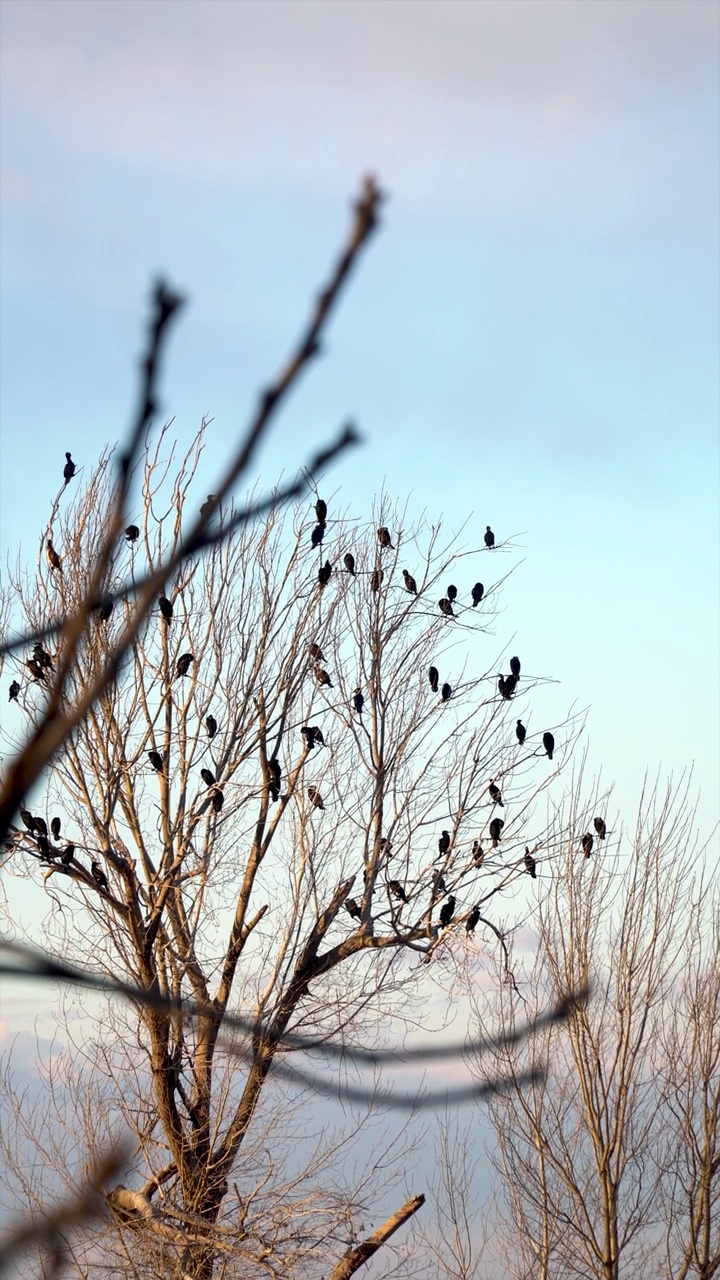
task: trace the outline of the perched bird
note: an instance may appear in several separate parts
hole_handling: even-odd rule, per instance
[[[440,923],[441,927],[448,927],[452,920],[455,910],[456,900],[454,896],[450,896],[443,905],[440,912]]]
[[[114,606],[114,602],[111,595],[106,595],[97,607],[98,616],[100,621],[108,621],[112,613]]]
[[[97,885],[102,889],[106,891],[108,890],[108,883],[107,878],[99,862],[94,860],[91,864],[91,873]]]
[[[361,919],[361,910],[358,904],[354,898],[348,897],[344,904],[345,909],[352,918]]]
[[[504,803],[502,799],[501,791],[494,781],[489,784],[488,790],[493,803],[501,807],[504,807]]]
[[[36,838],[39,850],[42,858],[48,861],[52,860],[54,853],[51,847],[47,836],[43,834],[39,834]]]
[[[325,744],[323,735],[319,727],[315,726],[310,726],[307,731],[312,735],[314,743],[318,743],[323,747]]]
[[[364,704],[364,698],[359,685],[355,690],[353,697],[353,704],[354,708],[360,717],[362,717],[362,712]]]
[[[346,553],[344,556],[344,565],[346,570],[351,576],[355,576],[355,561],[354,556],[350,553]]]
[[[61,558],[54,547],[52,539],[48,538],[46,542],[46,555],[51,568],[59,571],[62,576]]]
[[[324,746],[324,738],[319,728],[315,726],[305,726],[301,728],[301,734],[303,738],[306,749],[309,750],[313,748],[316,742]]]
[[[387,527],[382,526],[378,528],[377,534],[380,547],[394,549],[391,539],[390,533]]]
[[[201,771],[201,776],[207,787],[210,788],[216,784],[216,778],[212,771],[204,767]]]
[[[480,582],[476,582],[472,588],[471,594],[473,607],[476,607],[482,600],[484,592],[484,585]]]
[[[51,670],[55,669],[51,656],[44,648],[41,643],[37,642],[34,647],[33,654],[34,658],[42,667]]]
[[[438,846],[439,854],[442,856],[446,855],[449,851],[451,840],[450,834],[447,830],[443,829],[441,833],[441,836],[438,841]]]
[[[327,518],[327,505],[322,499],[318,498],[315,505],[315,512],[318,523],[324,525]]]
[[[528,847],[526,845],[524,857],[524,861],[525,869],[532,878],[536,878],[536,861],[530,852]]]
[[[324,805],[321,794],[315,786],[309,786],[307,790],[307,794],[314,807],[324,811]]]
[[[65,452],[66,462],[63,472],[64,478],[66,484],[76,475],[76,468],[71,456],[70,452]]]
[[[222,809],[224,801],[224,792],[218,787],[216,787],[211,796],[211,801],[214,812],[218,813]]]
[[[450,584],[447,589],[446,594],[447,598],[450,602],[454,602],[457,598],[458,592],[457,588],[454,584]]]
[[[593,824],[599,839],[602,840],[606,837],[607,831],[605,820],[600,817],[595,817]]]
[[[55,841],[59,841],[61,830],[61,818],[56,816],[51,821],[50,827],[52,835]]]
[[[435,666],[431,666],[428,671],[428,676],[432,692],[438,692],[439,672]]]
[[[163,772],[164,763],[163,754],[155,750],[151,750],[147,752],[152,767],[158,772]]]
[[[510,658],[510,668],[512,675],[519,679],[521,670],[521,665],[520,660],[516,655]]]
[[[474,932],[480,919],[480,908],[476,905],[472,910],[466,921],[466,934],[470,934]]]
[[[273,802],[277,802],[280,796],[281,776],[282,778],[281,767],[278,758],[274,756],[267,761],[269,780],[268,786],[270,795]]]
[[[387,837],[382,837],[379,843],[379,850],[380,856],[387,857],[391,856],[392,846],[391,842]]]
[[[417,596],[417,586],[415,578],[404,568],[402,572],[405,584],[405,587],[408,592]]]
[[[437,897],[447,893],[447,886],[444,877],[440,871],[437,871],[433,877],[432,886],[432,896],[434,901]]]
[[[516,726],[516,736],[520,745],[523,745],[526,739],[527,731],[521,720],[518,720]]]
[[[438,606],[442,614],[449,617],[455,617],[450,599],[444,598],[438,602]]]
[[[35,820],[31,812],[22,807],[19,811],[21,819],[27,830],[31,833],[33,833],[35,829]]]
[[[484,537],[484,541],[486,548],[491,549],[495,547],[495,535],[488,524]]]
[[[543,746],[550,760],[552,760],[555,743],[554,736],[549,732],[545,732],[543,735]]]
[[[68,866],[72,863],[76,846],[71,843],[66,846],[61,855],[60,860],[63,865]]]
[[[210,714],[205,718],[205,725],[209,739],[213,739],[217,732],[217,722],[214,716]]]
[[[498,678],[498,689],[504,699],[510,700],[514,694],[517,684],[517,677],[512,674],[505,676],[501,674]]]
[[[325,531],[325,523],[318,523],[313,529],[311,535],[311,544],[313,548],[320,546],[323,540]]]
[[[47,837],[48,831],[46,822],[43,817],[36,816],[34,819],[34,828],[36,832],[45,837]]]
[[[42,666],[33,658],[26,660],[25,665],[29,670],[35,681],[45,682],[45,672]]]
[[[493,848],[497,848],[500,842],[502,830],[504,826],[504,821],[499,818],[494,818],[489,825],[489,832],[492,842]]]
[[[586,832],[581,839],[581,846],[586,859],[590,858],[594,843],[594,838],[590,832]]]
[[[173,615],[173,607],[170,601],[163,595],[159,597],[158,603],[161,614],[165,622],[169,624],[171,622]]]
[[[328,559],[326,560],[324,565],[318,570],[318,582],[322,590],[326,586],[330,579],[332,572],[332,566]]]
[[[130,524],[125,529],[125,534],[126,540],[130,543],[134,543],[138,539],[140,530],[136,524]]]
[[[183,677],[187,677],[191,664],[195,661],[195,657],[191,652],[186,652],[177,659],[176,668],[176,678]]]
[[[9,687],[9,701],[17,700],[22,687],[17,680],[13,680]]]
[[[382,568],[378,567],[373,572],[371,576],[371,590],[376,593],[380,590],[384,575]]]
[[[313,673],[317,682],[321,686],[325,686],[330,688],[334,687],[327,671],[316,664],[313,669]]]
[[[312,660],[318,662],[325,660],[320,646],[316,643],[312,643],[309,648],[309,653]]]
[[[208,494],[206,502],[203,503],[200,509],[200,515],[202,520],[206,522],[210,518],[215,500],[216,495],[212,494]]]
[[[388,889],[392,895],[404,903],[407,903],[409,900],[404,888],[398,880],[392,880],[388,882]]]
[[[441,698],[443,702],[447,702],[451,698],[452,694],[452,689],[449,683],[445,682],[442,686],[441,691]]]
[[[472,847],[472,855],[475,866],[479,868],[482,867],[484,860],[484,851],[479,841],[475,840]]]

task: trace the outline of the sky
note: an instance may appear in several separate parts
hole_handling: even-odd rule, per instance
[[[717,820],[719,737],[720,226],[718,165],[720,7],[705,0],[469,0],[381,2],[157,0],[4,0],[0,8],[0,549],[32,561],[67,450],[89,471],[105,443],[121,439],[132,415],[150,283],[160,272],[190,297],[164,366],[163,407],[186,442],[206,412],[214,417],[202,466],[202,500],[252,411],[258,389],[280,366],[348,227],[349,205],[365,172],[375,173],[388,195],[381,232],[371,244],[329,330],[325,356],[297,387],[263,449],[257,473],[268,488],[352,416],[364,434],[365,447],[333,469],[326,488],[361,513],[381,487],[456,529],[469,518],[467,541],[479,543],[486,524],[522,545],[495,641],[522,655],[524,669],[558,679],[543,695],[556,723],[571,707],[588,709],[588,766],[616,784],[616,801],[631,821],[644,773],[695,771],[701,833],[709,837]]]

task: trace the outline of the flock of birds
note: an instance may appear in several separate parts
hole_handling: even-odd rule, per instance
[[[60,849],[61,819],[53,816],[49,831],[45,820],[22,807],[19,813],[27,832],[35,842],[40,860],[49,863],[57,861],[64,866],[80,865],[75,858],[76,846],[71,843]],[[439,911],[439,928],[446,929],[456,917],[457,899],[447,888],[441,870],[435,872],[432,888],[431,913],[437,897],[448,894]],[[46,683],[55,666],[51,655],[39,641],[24,663],[34,683]],[[314,679],[320,688],[334,688],[320,645],[313,643],[309,647],[309,659]],[[498,676],[498,691],[503,700],[512,700],[521,677],[520,658],[510,658],[510,673]],[[215,814],[221,812],[225,795],[213,771],[206,767],[199,770]],[[279,802],[282,779],[281,764],[275,755],[266,761],[266,784],[270,801]],[[315,505],[316,524],[311,533],[311,547],[320,549],[327,527],[327,504],[319,497]],[[450,683],[441,684],[438,669],[432,664],[427,674],[431,690],[446,704],[454,694]],[[323,733],[317,725],[305,725],[300,728],[305,753],[325,744]],[[400,910],[410,902],[412,896],[398,879],[386,880],[389,896],[400,903]],[[453,606],[458,598],[458,588],[450,583],[438,609],[445,617],[455,617]],[[174,680],[187,677],[196,658],[189,650],[175,660]],[[89,870],[93,880],[103,892],[109,893],[108,880],[99,861],[93,859]],[[504,818],[492,816],[488,829],[493,850],[501,844]],[[173,604],[165,595],[159,596],[158,607],[163,624],[169,627],[173,618]],[[443,828],[438,843],[438,857],[446,861],[454,842],[450,832]],[[494,779],[489,782],[488,792],[493,810],[506,808],[501,791]],[[160,775],[165,772],[165,758],[160,750],[147,750],[149,766]],[[322,592],[332,577],[333,566],[327,558],[317,573],[318,588]],[[312,807],[322,812],[326,806],[317,785],[307,786],[307,797]],[[376,530],[380,551],[395,549],[389,528],[381,526]],[[464,921],[467,934],[473,933],[481,918],[480,905],[474,905]],[[49,537],[46,542],[47,558],[52,568],[62,573],[61,561]],[[383,567],[378,561],[370,576],[371,591],[378,592],[384,579]],[[537,878],[537,861],[527,845],[523,861],[527,875]],[[112,613],[113,599],[107,596],[95,609],[101,621],[107,621]],[[365,701],[361,687],[357,686],[352,697],[352,708],[361,720]],[[353,919],[362,919],[362,909],[353,897],[345,899],[345,910]],[[581,837],[581,848],[585,858],[590,858],[594,845],[594,835],[588,831]],[[484,852],[480,841],[474,840],[471,859],[477,869],[483,866]],[[407,569],[402,570],[405,589],[412,595],[418,596],[417,581]],[[556,740],[549,730],[542,737],[543,750],[552,761]],[[473,609],[484,597],[484,584],[476,581],[470,592]],[[208,739],[213,740],[219,727],[214,716],[209,713],[204,721]],[[63,474],[66,486],[76,473],[76,467],[68,451]],[[389,838],[381,839],[379,852],[386,866],[393,852]],[[599,842],[607,836],[606,822],[600,817],[594,817],[594,829]],[[345,572],[356,577],[355,557],[349,551],[343,558]],[[132,523],[124,530],[127,543],[136,543],[141,530]],[[210,493],[200,512],[206,520],[211,516],[216,497]],[[521,748],[526,741],[527,730],[519,718],[514,733]],[[17,701],[22,687],[16,678],[9,686],[9,701]],[[488,551],[495,549],[495,535],[488,525],[483,540]]]

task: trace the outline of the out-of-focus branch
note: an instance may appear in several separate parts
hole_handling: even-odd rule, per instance
[[[347,1252],[330,1274],[329,1280],[346,1280],[356,1272],[385,1244],[390,1237],[424,1205],[426,1197],[422,1194],[408,1200],[397,1212],[389,1217],[371,1236]]]

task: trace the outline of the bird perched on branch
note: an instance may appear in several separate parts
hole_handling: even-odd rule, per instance
[[[61,832],[61,818],[55,815],[51,821],[50,827],[53,838],[56,842],[59,840]]]
[[[449,617],[455,617],[454,612],[450,600],[446,598],[443,598],[438,602],[438,606],[442,614]]]
[[[606,837],[607,831],[606,824],[603,818],[599,817],[594,817],[594,827],[599,839],[602,840]]]
[[[484,592],[484,585],[480,582],[476,582],[472,588],[471,595],[473,607],[476,607],[482,600]]]
[[[201,776],[203,780],[208,788],[214,786],[216,783],[216,778],[212,771],[206,768],[201,768]]]
[[[384,572],[382,568],[378,567],[372,571],[370,586],[371,584],[371,590],[375,593],[379,592],[384,576]]]
[[[455,910],[456,900],[454,896],[450,896],[443,905],[440,911],[440,925],[444,928],[448,927],[452,920]]]
[[[318,685],[332,688],[334,687],[327,671],[316,664],[313,669],[313,673]]]
[[[329,581],[332,574],[332,566],[328,559],[326,560],[323,566],[318,571],[318,582],[321,589],[325,587]]]
[[[350,897],[345,900],[344,905],[345,909],[352,918],[361,919],[361,911],[360,907],[354,898]]]
[[[344,565],[346,570],[351,576],[355,576],[355,561],[354,556],[350,553],[346,553],[344,556]]]
[[[40,642],[35,644],[33,652],[34,659],[44,668],[50,670],[54,670],[54,664],[50,655],[44,648]]]
[[[581,839],[581,846],[586,859],[590,858],[594,844],[594,838],[590,832],[586,832]]]
[[[551,732],[545,732],[543,735],[543,746],[550,760],[552,760],[555,743],[554,737]]]
[[[173,607],[170,601],[163,595],[159,596],[158,604],[163,620],[169,625],[173,617]]]
[[[76,467],[71,457],[70,451],[65,453],[66,463],[63,472],[65,484],[66,484],[76,475]]]
[[[379,844],[379,853],[381,857],[391,857],[392,845],[390,840],[385,837],[381,837]]]
[[[319,662],[325,660],[320,646],[316,643],[312,643],[309,648],[309,654],[311,659],[315,662]]]
[[[441,691],[441,698],[443,702],[447,702],[451,698],[452,694],[452,689],[449,683],[445,682],[442,686]]]
[[[484,860],[484,851],[479,841],[475,840],[472,847],[472,856],[475,866],[479,868],[482,867]]]
[[[140,531],[137,525],[131,524],[125,528],[125,534],[126,540],[130,543],[134,543],[138,539]]]
[[[388,889],[392,895],[404,903],[407,903],[409,900],[405,890],[398,880],[392,880],[388,882]]]
[[[498,688],[503,698],[507,700],[511,699],[517,686],[518,678],[512,674],[505,676],[501,674],[498,678]]]
[[[454,584],[450,584],[447,589],[446,594],[448,600],[452,603],[457,599],[458,592],[457,588]]]
[[[495,536],[490,526],[488,524],[484,537],[484,541],[486,548],[491,549],[495,547]]]
[[[439,673],[435,666],[431,666],[428,671],[428,677],[431,689],[435,693],[438,691]]]
[[[533,879],[536,878],[536,861],[530,852],[528,847],[526,845],[524,857],[524,863],[526,871]]]
[[[217,785],[211,795],[211,802],[214,812],[218,813],[222,809],[224,801],[224,793]]]
[[[100,621],[104,622],[108,621],[113,611],[114,606],[114,602],[111,595],[106,595],[101,601],[97,607],[97,613]]]
[[[268,759],[267,765],[269,778],[268,788],[271,799],[275,804],[279,800],[282,774],[280,764],[278,758],[274,756]]]
[[[183,654],[177,659],[176,670],[176,678],[185,677],[188,675],[191,664],[195,661],[195,657],[192,653],[188,652]]]
[[[210,714],[205,718],[205,725],[209,739],[212,740],[215,736],[217,732],[217,722],[214,716]]]
[[[394,549],[391,539],[390,533],[388,527],[380,526],[377,532],[378,541],[381,547],[386,548]]]
[[[33,658],[26,660],[25,665],[28,669],[33,677],[33,681],[38,681],[44,683],[46,678],[44,668]]]
[[[364,699],[360,685],[354,690],[353,701],[353,706],[355,710],[361,718],[364,704]]]
[[[501,807],[504,807],[504,803],[502,799],[501,791],[494,781],[489,784],[488,791],[493,802],[493,803]]]
[[[47,835],[43,834],[38,834],[36,837],[38,848],[42,859],[46,861],[52,861],[54,854],[49,842]]]
[[[313,548],[315,548],[321,545],[323,540],[326,527],[324,523],[318,523],[313,529],[311,535],[311,544]]]
[[[65,866],[71,865],[76,846],[70,842],[64,849],[60,857],[60,862]]]
[[[162,753],[156,750],[151,750],[147,752],[150,763],[155,771],[162,772],[164,767],[164,761]]]
[[[324,810],[324,803],[321,795],[318,789],[314,786],[308,786],[307,793],[309,798],[313,806],[321,810]]]
[[[504,821],[499,818],[494,818],[489,825],[489,832],[492,842],[493,848],[497,848],[501,839],[501,835],[504,825]]]
[[[327,518],[327,504],[320,498],[318,498],[315,505],[315,512],[318,523],[324,525]]]
[[[48,832],[47,825],[43,817],[37,816],[34,819],[34,831],[47,838]]]
[[[516,726],[516,736],[519,743],[522,747],[526,739],[527,731],[521,720],[518,720]]]
[[[404,568],[402,571],[406,590],[413,595],[417,595],[417,586],[415,578]]]
[[[48,538],[46,541],[46,553],[47,559],[52,569],[56,570],[62,575],[63,572],[61,564],[61,558],[54,547],[52,539]]]
[[[441,836],[438,841],[439,856],[443,856],[447,854],[450,848],[451,839],[450,834],[447,830],[443,829],[441,832]]]
[[[99,862],[95,860],[91,864],[91,873],[97,885],[105,891],[108,891],[108,880]]]
[[[22,687],[17,680],[13,680],[9,687],[9,695],[8,700],[10,701],[17,700]]]
[[[474,932],[480,919],[480,908],[476,905],[472,910],[466,921],[466,934],[470,934]]]
[[[510,669],[513,676],[519,679],[521,670],[521,665],[520,660],[516,655],[510,658]]]
[[[207,499],[202,505],[200,509],[200,514],[201,518],[204,522],[208,521],[212,513],[214,503],[216,498],[216,494],[208,494]]]
[[[35,829],[35,820],[30,811],[25,808],[21,808],[19,811],[21,819],[27,830],[32,834]]]

